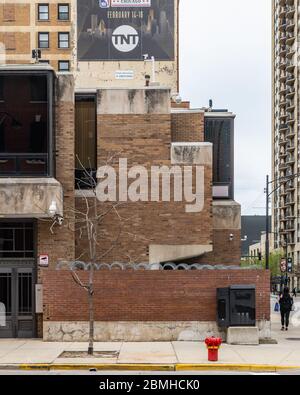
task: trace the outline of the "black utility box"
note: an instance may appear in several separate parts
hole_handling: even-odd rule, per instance
[[[255,285],[234,285],[227,288],[221,288],[217,289],[217,322],[220,327],[230,327],[239,326],[243,327],[254,326],[256,325],[256,289]]]

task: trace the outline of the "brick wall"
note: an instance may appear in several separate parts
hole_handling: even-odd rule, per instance
[[[30,50],[30,33],[14,32],[6,32],[4,33],[0,32],[0,43],[4,44],[7,51],[11,54],[26,54],[31,51]]]
[[[204,142],[204,112],[194,112],[178,112],[172,113],[171,118],[172,138],[172,142]]]
[[[30,24],[30,4],[14,4],[8,3],[6,4],[0,4],[0,26],[29,26]]]
[[[228,229],[224,230],[214,229],[213,232],[213,241],[214,249],[213,253],[206,254],[198,260],[200,263],[228,265],[241,265],[241,230],[233,229]],[[233,240],[229,241],[231,233],[233,236]]]
[[[237,285],[255,284],[257,288],[256,298],[257,320],[270,320],[270,300],[269,296],[270,280],[270,273],[266,271],[256,271],[241,270],[237,271],[144,271],[138,272],[124,271],[101,271],[95,273],[95,321],[216,321],[216,288]],[[74,282],[69,271],[49,271],[43,272],[44,294],[44,321],[88,321],[88,313],[87,292]],[[88,272],[77,272],[82,281],[86,282],[88,278]]]
[[[110,262],[118,261],[125,262],[149,262],[149,245],[212,245],[212,195],[211,191],[212,171],[212,166],[205,166],[205,203],[204,210],[199,213],[186,213],[185,208],[186,202],[156,202],[141,202],[135,203],[129,202],[117,208],[118,215],[114,209],[102,221],[99,227],[99,235],[98,257],[102,255],[114,245],[113,250],[99,261]],[[133,165],[143,165],[149,170],[151,166],[171,166],[170,156],[171,134],[171,119],[170,114],[152,114],[138,115],[98,115],[98,166],[106,164],[108,158],[115,154],[115,159],[128,158],[128,169]],[[76,256],[88,260],[86,235],[84,233],[82,238],[77,237],[76,244]],[[85,211],[85,199],[76,197],[76,209],[81,212]],[[108,205],[98,204],[98,213],[106,211]],[[109,165],[116,167],[116,162],[110,162]],[[118,238],[120,227],[122,231]],[[120,215],[122,221],[118,220]]]
[[[64,214],[66,217],[66,221],[63,227],[55,226],[53,229],[53,235],[50,231],[52,221],[38,221],[38,254],[49,254],[50,267],[55,267],[59,259],[73,260],[75,256],[75,233],[70,228],[74,228],[74,193],[75,195],[74,186],[75,182],[74,177],[75,158],[74,147],[74,125],[75,121],[74,108],[74,96],[72,96],[73,86],[73,77],[67,76],[60,76],[57,82],[57,89],[56,93],[58,99],[56,103],[55,114],[55,123],[54,127],[55,133],[56,149],[57,153],[56,158],[56,179],[63,185],[64,199]],[[71,224],[69,229],[68,222]]]

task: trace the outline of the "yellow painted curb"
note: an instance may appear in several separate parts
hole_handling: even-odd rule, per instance
[[[267,372],[273,372],[287,370],[292,370],[299,369],[300,371],[300,366],[282,366],[270,365],[248,364],[222,364],[177,364],[175,370],[178,371],[203,371],[216,370],[220,371],[224,370],[229,371],[246,371]]]
[[[300,366],[281,366],[273,365],[251,364],[224,364],[220,363],[204,364],[79,364],[60,364],[55,363],[51,364],[28,364],[0,366],[0,369],[5,369],[36,370],[84,370],[95,369],[99,371],[175,371],[179,372],[190,371],[228,371],[261,372],[273,372],[291,370],[300,370]]]

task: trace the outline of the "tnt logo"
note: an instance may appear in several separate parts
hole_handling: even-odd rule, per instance
[[[139,43],[139,35],[137,31],[132,27],[128,25],[122,25],[124,26],[120,26],[116,29],[114,31],[112,35],[112,42],[114,46],[118,51],[123,52],[129,52],[133,51],[138,45]]]
[[[110,6],[110,0],[99,0],[100,9],[101,8],[109,8]]]

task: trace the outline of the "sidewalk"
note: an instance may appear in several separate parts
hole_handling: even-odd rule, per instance
[[[101,358],[59,358],[64,351],[87,351],[87,343],[53,343],[36,340],[0,340],[0,369],[10,368],[33,369],[87,369],[93,366],[100,370],[193,370],[216,367],[220,370],[220,368],[239,370],[275,370],[293,367],[300,369],[300,327],[291,326],[289,332],[281,332],[280,315],[276,313],[272,313],[272,338],[278,341],[277,345],[242,346],[222,345],[220,351],[218,364],[207,362],[207,349],[203,342],[126,343],[122,342],[110,343],[95,343],[95,351],[114,352],[114,355]]]

